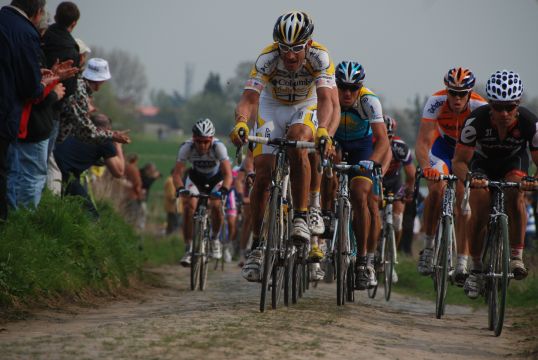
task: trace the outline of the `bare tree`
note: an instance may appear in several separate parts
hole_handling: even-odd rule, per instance
[[[92,48],[92,56],[99,57],[106,59],[109,63],[110,69],[112,76],[111,83],[113,86],[116,96],[120,101],[135,104],[140,103],[147,88],[148,82],[144,66],[137,57],[121,49],[114,49],[110,51],[106,51],[100,48]]]

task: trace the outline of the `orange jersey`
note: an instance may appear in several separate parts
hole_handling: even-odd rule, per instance
[[[483,105],[487,104],[486,100],[476,93],[472,92],[467,108],[462,113],[456,114],[449,108],[447,98],[447,90],[441,90],[430,96],[423,110],[422,121],[431,122],[435,122],[440,136],[448,140],[451,139],[454,143],[458,141],[459,135],[465,120],[473,110]]]

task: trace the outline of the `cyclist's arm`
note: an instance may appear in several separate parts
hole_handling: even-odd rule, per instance
[[[406,189],[413,189],[414,187],[415,178],[416,170],[415,166],[412,162],[410,163],[403,166],[403,167],[405,174],[405,185]]]
[[[222,160],[220,163],[220,170],[223,177],[223,185],[221,185],[229,190],[231,188],[232,183],[233,179],[232,174],[232,169],[230,161],[227,158],[226,160]]]
[[[242,121],[247,123],[256,112],[258,107],[260,95],[258,92],[250,89],[245,89],[236,107],[235,112],[235,121],[238,122]]]
[[[466,146],[467,145],[458,144],[456,147],[454,157],[452,161],[452,168],[453,172],[461,181],[465,181],[467,174],[469,170],[468,165],[472,158],[474,153],[474,147]]]
[[[430,167],[429,162],[429,152],[436,137],[436,123],[433,121],[426,121],[422,120],[419,129],[418,137],[416,143],[415,153],[418,163],[422,169]]]
[[[183,180],[183,177],[185,169],[185,163],[183,162],[176,162],[176,163],[172,176],[174,185],[176,189],[184,186]]]
[[[388,163],[390,163],[390,159],[392,158],[392,154],[385,124],[384,122],[377,122],[371,124],[373,135],[376,139],[376,144],[373,153],[369,159],[378,163],[382,164],[385,157],[388,152],[390,157]]]
[[[538,176],[538,150],[532,150],[530,151],[531,157],[532,159],[537,168],[537,170],[534,175],[534,176]]]
[[[385,174],[389,167],[392,159],[392,151],[387,151],[387,152],[383,154],[383,157],[380,163],[381,163],[382,169],[382,173]],[[377,143],[374,145],[377,146]]]
[[[332,124],[334,120],[333,113],[334,109],[340,105],[334,103],[335,100],[334,93],[335,88],[325,87],[320,87],[316,89],[317,95],[317,108],[318,128],[325,128],[329,130],[329,126],[333,126]]]
[[[334,136],[338,128],[340,121],[341,110],[340,107],[338,95],[338,91],[336,87],[335,87],[331,89],[332,103],[333,104],[332,117],[330,121],[330,124],[327,129],[329,135]]]

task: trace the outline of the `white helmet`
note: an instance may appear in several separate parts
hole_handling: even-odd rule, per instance
[[[205,137],[210,137],[214,136],[215,132],[215,129],[213,124],[210,119],[206,118],[202,118],[197,121],[193,126],[192,131],[194,136]]]
[[[501,70],[492,74],[488,80],[486,86],[486,90],[487,98],[492,101],[515,101],[521,99],[523,92],[522,82],[520,76],[515,72],[507,70]]]

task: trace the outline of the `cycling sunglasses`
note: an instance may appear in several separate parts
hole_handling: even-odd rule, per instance
[[[467,90],[457,90],[449,89],[448,92],[451,96],[462,98],[466,96],[471,92]]]
[[[279,42],[278,45],[280,51],[284,53],[291,51],[295,53],[298,53],[304,49],[306,49],[305,48],[307,44],[306,42],[301,44],[290,46],[287,45]]]
[[[502,111],[510,112],[517,108],[519,104],[515,103],[497,103],[494,102],[490,103],[490,105],[493,110],[499,112],[504,112]]]
[[[341,91],[349,90],[350,92],[354,92],[360,90],[362,86],[363,85],[351,84],[337,84],[338,89],[343,90]]]

